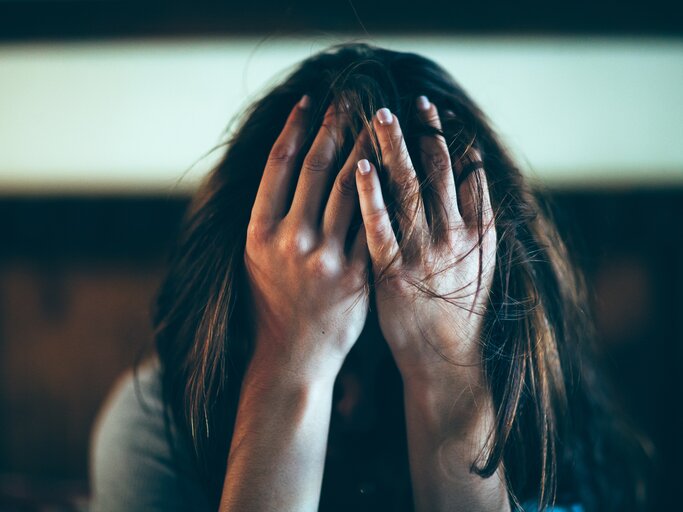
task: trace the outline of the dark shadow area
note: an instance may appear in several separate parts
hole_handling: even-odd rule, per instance
[[[330,32],[378,35],[382,33],[441,33],[467,35],[487,34],[532,35],[589,35],[682,36],[683,32],[678,5],[668,0],[634,1],[619,2],[608,0],[562,2],[485,0],[475,2],[439,0],[423,5],[407,0],[361,2],[352,0],[279,2],[275,0],[258,0],[247,2],[207,0],[0,0],[0,41],[151,37],[201,37],[245,35],[320,35]]]

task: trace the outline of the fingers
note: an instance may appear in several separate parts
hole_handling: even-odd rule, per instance
[[[493,218],[493,214],[485,171],[480,153],[476,148],[470,146],[463,157],[455,162],[456,174],[456,186],[458,190],[458,197],[460,204],[460,211],[465,223],[469,228],[476,227],[480,212],[484,225],[488,225]]]
[[[388,171],[389,183],[397,201],[410,213],[407,217],[410,221],[414,221],[414,225],[406,225],[406,218],[403,214],[399,220],[399,226],[404,237],[410,238],[414,230],[421,232],[427,228],[427,223],[423,207],[419,184],[397,117],[386,108],[378,110],[373,121],[382,155],[383,165]]]
[[[298,180],[289,215],[296,221],[317,228],[323,201],[335,162],[337,148],[342,145],[344,131],[348,117],[341,112],[338,112],[333,102],[328,108],[325,114],[322,125],[304,161]]]
[[[307,119],[306,112],[310,105],[310,98],[305,94],[290,113],[283,129],[272,148],[260,183],[252,210],[252,219],[259,224],[268,224],[279,220],[286,214],[288,207],[289,190],[293,179],[297,157],[305,138],[305,130]]]
[[[361,225],[357,233],[353,242],[349,259],[351,266],[360,269],[366,268],[370,260],[370,256],[367,241],[366,231],[364,225]]]
[[[422,165],[433,184],[439,201],[436,205],[434,215],[439,225],[429,226],[435,237],[441,237],[457,228],[462,221],[458,207],[454,175],[448,147],[445,138],[441,135],[433,136],[422,136],[420,141]],[[416,101],[419,118],[428,125],[440,130],[442,127],[436,106],[424,96],[420,96]]]
[[[399,248],[384,201],[378,176],[375,167],[367,159],[363,159],[358,162],[356,174],[356,182],[368,249],[375,270],[381,271],[389,265],[398,254]]]
[[[343,249],[348,231],[355,212],[358,206],[358,195],[356,189],[355,171],[358,160],[369,151],[370,139],[367,129],[364,128],[358,137],[344,165],[335,180],[323,217],[323,237],[331,243]]]

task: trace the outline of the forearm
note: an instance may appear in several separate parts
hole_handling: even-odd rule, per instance
[[[509,511],[509,502],[502,467],[492,477],[485,479],[471,471],[472,464],[479,457],[486,445],[488,433],[494,418],[494,413],[490,397],[481,385],[482,377],[466,378],[453,374],[444,374],[437,379],[404,379],[404,395],[411,474],[416,511]]]
[[[251,365],[244,380],[228,462],[221,502],[220,511],[265,511],[284,510],[313,511],[318,509],[329,427],[334,379],[328,378],[318,380],[297,378],[271,367]]]

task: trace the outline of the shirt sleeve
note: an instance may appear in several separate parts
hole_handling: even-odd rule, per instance
[[[91,440],[90,456],[91,512],[136,511],[153,511],[209,510],[203,491],[195,475],[189,469],[191,465],[187,450],[177,450],[172,454],[165,423],[158,361],[152,361],[135,376],[130,372],[121,379],[109,396],[96,421]]]

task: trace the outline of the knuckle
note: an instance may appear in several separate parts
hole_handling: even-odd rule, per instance
[[[322,250],[317,252],[308,259],[306,263],[308,274],[314,277],[326,279],[333,278],[339,275],[341,269],[340,263],[336,257],[328,250]]]
[[[328,110],[325,114],[322,121],[321,126],[321,130],[325,130],[332,131],[335,125],[336,121],[336,113],[332,110]]]
[[[402,296],[408,295],[411,291],[414,292],[415,290],[411,288],[411,284],[402,273],[402,269],[395,266],[388,266],[386,269],[386,273],[387,285]]]
[[[441,173],[452,172],[452,168],[450,159],[448,156],[441,153],[434,153],[430,154],[428,158],[429,164],[434,171]]]
[[[383,222],[386,214],[386,209],[382,208],[378,208],[370,210],[366,213],[365,217],[366,221],[372,224],[377,224]]]
[[[331,163],[331,159],[323,155],[313,152],[315,153],[309,153],[304,160],[303,166],[305,170],[313,172],[321,172],[326,170],[330,167]]]
[[[391,129],[388,134],[388,141],[390,145],[391,150],[396,151],[401,149],[403,145],[403,135],[400,129],[397,127]]]
[[[335,140],[336,142],[339,138],[340,118],[337,112],[331,107],[325,114],[322,121],[320,128],[320,132],[325,134]]]
[[[280,143],[276,143],[273,147],[270,153],[268,158],[269,162],[279,164],[284,164],[291,163],[295,158],[297,154],[297,150],[293,145],[289,144]]]
[[[480,152],[476,147],[472,146],[469,148],[468,155],[469,159],[474,162],[478,161],[482,161],[482,157]]]
[[[374,180],[368,179],[361,179],[357,185],[359,191],[366,194],[370,194],[374,193],[375,187],[375,185]]]
[[[369,278],[368,265],[363,262],[356,262],[350,267],[350,271],[345,273],[345,279],[349,287],[353,289],[358,289],[364,286],[368,282]]]
[[[366,215],[366,230],[368,231],[368,235],[376,239],[387,239],[390,233],[390,225],[387,220],[384,213],[381,209],[376,211],[370,212]]]
[[[336,187],[339,193],[343,196],[351,196],[355,195],[356,191],[356,184],[355,179],[353,173],[349,172],[343,172],[338,175],[336,182]]]
[[[313,244],[313,240],[309,233],[299,230],[292,229],[283,233],[279,239],[278,248],[281,254],[285,256],[301,256],[308,253]]]
[[[252,246],[260,246],[266,243],[270,235],[270,230],[269,226],[265,223],[261,221],[252,221],[248,224],[247,231],[247,243]]]
[[[426,120],[428,124],[435,127],[440,125],[440,118],[434,104],[430,104],[428,111],[426,113]]]

